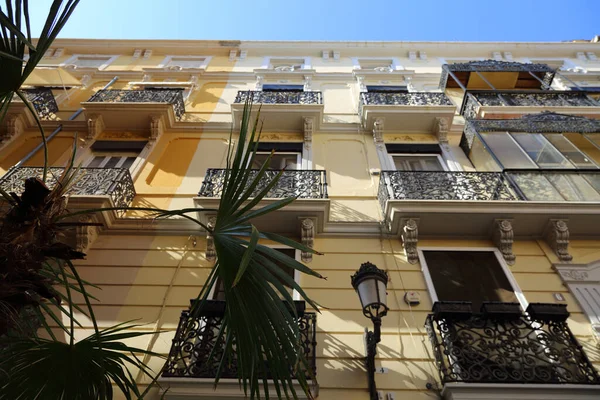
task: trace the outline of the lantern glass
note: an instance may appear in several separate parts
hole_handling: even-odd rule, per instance
[[[362,307],[364,308],[368,306],[379,304],[387,305],[387,299],[386,284],[379,279],[375,278],[368,278],[359,283],[357,290],[361,303]]]

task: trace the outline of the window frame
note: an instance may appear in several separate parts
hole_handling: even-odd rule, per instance
[[[181,55],[168,55],[159,63],[157,68],[167,69],[171,67],[177,67],[177,65],[170,65],[173,59],[177,59],[202,60],[202,61],[199,67],[188,67],[184,68],[179,66],[179,70],[186,71],[205,70],[212,58],[212,56],[203,56]]]
[[[302,61],[300,70],[288,71],[278,71],[281,72],[294,72],[312,69],[311,61],[311,57],[307,56],[267,56],[263,58],[263,62],[260,69],[270,70],[275,71],[275,67],[273,66],[273,62],[277,63],[281,63],[294,64],[300,61]]]
[[[419,247],[417,250],[421,266],[421,270],[424,276],[428,292],[431,298],[432,304],[439,301],[431,275],[425,258],[424,251],[458,251],[477,252],[486,251],[493,252],[508,281],[511,285],[517,299],[522,307],[523,311],[527,309],[528,304],[529,304],[517,282],[505,261],[499,249],[495,247]],[[473,310],[474,312],[478,312],[480,310]]]
[[[140,155],[140,153],[130,152],[121,151],[112,152],[106,151],[108,152],[91,151],[88,157],[87,156],[87,161],[83,163],[84,167],[95,168],[104,168],[109,159],[114,157],[116,158],[120,158],[120,160],[114,168],[124,168],[121,166],[117,166],[123,164],[127,158],[134,157],[135,155],[135,159],[131,165],[128,169],[131,171]],[[96,157],[104,157],[106,158],[99,166],[95,167],[91,167],[89,166],[93,161]]]
[[[290,151],[288,152],[282,151],[278,151],[273,154],[274,156],[279,155],[296,155],[296,163],[297,167],[298,168],[294,169],[298,171],[303,170],[302,165],[302,153],[300,152],[294,152]],[[272,153],[265,151],[258,151],[257,150],[256,155],[268,155]]]
[[[395,171],[414,172],[445,172],[449,171],[446,161],[441,154],[435,153],[387,153],[390,158],[391,165],[393,165]],[[410,171],[402,170],[398,169],[394,160],[395,156],[410,157],[436,157],[438,162],[442,166],[442,171],[428,171],[424,170],[420,171]]]
[[[287,246],[283,245],[271,244],[265,244],[264,246],[274,249],[292,249],[292,247]],[[216,280],[215,283],[211,288],[208,294],[207,299],[214,300],[214,297],[217,284]],[[301,255],[301,251],[297,249],[294,249],[294,259],[302,264]],[[300,279],[301,275],[299,270],[294,269],[294,281],[298,284],[300,284]],[[294,301],[298,301],[302,299],[299,292],[295,289],[293,289],[292,297]]]
[[[69,58],[67,59],[58,66],[62,67],[66,67],[64,68],[73,67],[74,69],[91,70],[96,70],[101,71],[105,69],[117,59],[119,55],[92,54],[74,54]],[[104,63],[97,67],[81,66],[77,66],[77,62],[80,57],[86,58],[101,59],[107,60]]]

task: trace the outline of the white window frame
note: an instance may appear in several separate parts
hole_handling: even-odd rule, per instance
[[[302,153],[300,152],[296,152],[276,151],[274,155],[296,155],[296,165],[298,166],[296,170],[303,170],[303,160]],[[267,155],[271,153],[267,151],[266,151],[257,151],[256,154],[259,155]]]
[[[449,171],[446,161],[441,154],[433,153],[388,153],[388,155],[390,158],[391,165],[393,166],[395,171],[403,171],[397,169],[394,160],[394,156],[411,157],[436,157],[439,163],[442,167],[443,171]],[[414,171],[417,172],[436,172],[434,171]],[[409,172],[411,171],[406,171]]]
[[[391,64],[390,64],[392,71],[396,71],[405,70],[404,66],[402,66],[397,57],[350,57],[353,64],[353,70],[362,70],[360,62],[361,60],[364,61],[374,62],[381,61],[391,61]]]
[[[275,249],[291,249],[291,247],[283,245],[269,244],[265,244],[264,246]],[[300,284],[300,280],[301,272],[294,268],[294,281],[298,284]],[[302,264],[301,255],[301,251],[295,248],[294,259]],[[295,302],[301,300],[300,293],[295,289],[293,289],[292,297]],[[215,283],[210,290],[207,299],[212,300],[214,296],[214,294],[216,287],[216,280]]]
[[[298,60],[298,61],[302,60],[302,66],[301,70],[308,70],[312,68],[311,61],[311,57],[285,56],[265,56],[262,61],[261,69],[273,69],[272,65],[274,61],[279,62]]]
[[[132,172],[139,158],[141,153],[131,152],[105,152],[97,151],[99,152],[90,151],[87,161],[83,163],[87,168],[96,157],[108,157],[100,165],[93,168],[103,168],[109,160],[111,158],[118,157],[122,159],[112,168],[120,168],[127,158],[136,156],[136,159],[128,169]]]
[[[101,71],[105,69],[117,59],[119,55],[92,54],[91,54],[74,54],[58,66],[62,67],[66,67],[64,68],[73,67],[74,69],[91,70],[96,70]],[[77,66],[77,62],[80,57],[86,58],[99,59],[107,59],[104,63],[97,67],[83,67]]]
[[[526,299],[516,280],[505,261],[499,249],[495,247],[420,247],[417,251],[425,280],[432,303],[439,301],[427,263],[423,251],[454,251],[477,252],[486,251],[494,253],[506,277],[511,285],[516,297],[524,312],[529,304]],[[473,310],[474,312],[478,312],[480,310]]]
[[[212,56],[197,56],[175,55],[167,55],[161,62],[157,67],[160,68],[167,69],[171,67],[177,67],[177,65],[169,65],[175,59],[182,58],[180,59],[199,60],[203,60],[199,67],[195,67],[189,68],[190,67],[181,68],[182,71],[197,70],[202,70],[206,69],[212,58]]]

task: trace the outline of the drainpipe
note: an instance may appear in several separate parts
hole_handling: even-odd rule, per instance
[[[43,147],[43,143],[41,143],[36,147],[22,159],[8,170],[6,174],[7,175],[14,169],[18,168],[21,166],[37,153]],[[46,139],[46,144],[48,144],[50,140],[62,131],[63,126],[61,123]],[[68,118],[68,121],[73,121],[83,112],[83,108],[80,108]],[[116,75],[112,80],[105,85],[101,90],[106,90],[115,82],[120,78]]]

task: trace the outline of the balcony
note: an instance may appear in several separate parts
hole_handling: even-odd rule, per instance
[[[51,89],[47,88],[38,88],[34,89],[24,89],[23,91],[27,100],[31,102],[38,115],[41,120],[51,120],[55,118],[55,113],[57,113],[59,109]]]
[[[465,302],[439,302],[434,305],[434,313],[427,317],[425,326],[433,349],[435,359],[443,386],[442,395],[446,398],[459,400],[476,398],[497,399],[516,398],[591,399],[600,397],[600,377],[580,345],[574,337],[566,321],[569,315],[564,305],[535,303],[530,303],[526,314],[521,313],[518,303],[484,303],[481,314],[470,312],[471,303]],[[486,307],[496,310],[485,312]]]
[[[418,93],[398,92],[388,92],[384,93],[374,92],[360,94],[358,113],[362,124],[367,129],[372,130],[375,122],[379,119],[385,120],[385,132],[423,132],[430,133],[434,128],[436,118],[446,118],[448,122],[451,122],[455,112],[455,107],[448,97],[443,93],[423,92]]]
[[[585,92],[574,91],[482,91],[468,91],[465,95],[461,109],[461,115],[469,119],[479,119],[488,118],[495,119],[514,118],[521,115],[549,111],[595,117],[600,117],[600,102],[590,97]]]
[[[235,356],[222,370],[220,383],[216,390],[213,389],[214,380],[224,349],[224,341],[217,341],[222,319],[225,314],[226,302],[214,300],[207,303],[198,318],[194,319],[190,317],[189,311],[183,311],[180,320],[167,361],[160,380],[161,384],[171,386],[166,393],[166,398],[189,395],[199,396],[193,398],[203,398],[212,399],[216,396],[220,397],[226,393],[233,397],[239,397],[241,391],[237,379],[237,360]],[[304,302],[298,301],[296,307],[298,314],[297,322],[299,329],[303,353],[316,377],[316,314],[304,312]],[[267,370],[266,379],[272,379]],[[209,356],[214,351],[214,357],[209,360]],[[297,387],[298,393],[303,392]]]
[[[182,119],[185,113],[185,107],[182,90],[176,89],[148,89],[146,90],[100,90],[89,99],[82,103],[87,115],[102,115],[106,129],[122,129],[149,130],[151,117],[164,116],[169,126]]]
[[[322,229],[323,223],[327,220],[329,212],[326,171],[320,170],[285,170],[277,183],[256,207],[261,207],[283,198],[296,197],[296,201],[273,213],[256,219],[253,223],[260,229],[266,229],[270,231],[282,233],[299,233],[299,217],[313,217],[317,219],[317,229]],[[220,201],[226,169],[208,169],[199,193],[195,200],[196,206],[208,208],[217,208]],[[254,192],[256,194],[263,190],[279,172],[278,170],[268,170]],[[206,220],[206,213],[199,213],[200,220]],[[259,170],[252,170],[251,178],[257,174]]]
[[[90,206],[84,208],[92,208],[94,202],[87,201],[83,198],[92,197],[104,197],[110,199],[111,207],[126,207],[130,205],[136,193],[132,179],[128,169],[118,168],[79,168],[79,176],[69,193],[70,197],[69,206],[75,204],[75,208],[82,208],[77,206],[84,203]],[[43,167],[21,167],[10,169],[5,175],[0,178],[0,186],[4,191],[9,192],[21,193],[23,189],[23,183],[25,179],[32,177],[42,177],[43,173]],[[64,169],[56,166],[49,169],[48,177],[60,177]],[[55,187],[56,181],[50,178],[47,183],[49,188]]]
[[[513,219],[514,235],[534,237],[543,237],[549,219],[568,218],[571,235],[593,235],[600,218],[598,207],[600,200],[600,170],[507,170],[501,172],[427,171],[381,171],[378,198],[391,232],[400,232],[403,220],[419,218],[419,235],[432,236],[441,235],[487,237],[496,218]]]
[[[323,108],[322,93],[315,91],[308,92],[288,91],[267,92],[259,91],[238,91],[237,95],[232,106],[234,129],[239,129],[241,118],[246,100],[250,98],[254,106],[254,117],[260,105],[261,118],[264,121],[263,130],[269,131],[304,132],[304,118],[312,118],[315,124],[315,128],[318,128],[323,118]]]

